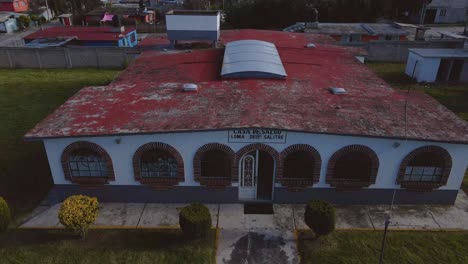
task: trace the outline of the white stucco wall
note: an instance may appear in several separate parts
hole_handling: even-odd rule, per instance
[[[55,184],[71,184],[65,180],[61,164],[61,154],[68,145],[76,141],[89,141],[97,144],[104,148],[112,158],[113,162],[116,180],[109,183],[113,185],[140,185],[134,179],[132,160],[134,152],[141,146],[150,142],[161,142],[169,144],[178,150],[184,160],[185,172],[185,182],[179,184],[185,186],[194,186],[199,185],[193,178],[193,159],[196,151],[206,143],[220,143],[230,146],[235,152],[251,143],[228,143],[228,131],[213,131],[211,132],[198,132],[144,135],[77,138],[45,139],[44,143],[48,157],[53,178]],[[439,189],[455,190],[459,189],[468,163],[468,145],[387,139],[316,134],[292,132],[287,132],[287,143],[279,144],[265,143],[280,152],[290,145],[297,144],[308,144],[317,149],[321,156],[322,162],[320,182],[313,187],[329,187],[325,182],[326,169],[329,158],[339,149],[348,145],[359,144],[370,147],[378,155],[380,162],[379,172],[376,183],[369,188],[400,188],[395,183],[400,163],[405,156],[413,150],[421,146],[432,145],[443,147],[451,154],[453,165],[447,185]],[[394,147],[395,142],[399,143],[400,147]],[[116,139],[120,139],[120,144],[116,144]]]
[[[407,61],[405,72],[408,76],[413,77],[419,82],[432,82],[436,81],[438,71],[441,59],[439,58],[426,58],[422,57],[415,53],[410,50]],[[414,70],[414,75],[412,74]],[[416,69],[415,67],[416,64]]]

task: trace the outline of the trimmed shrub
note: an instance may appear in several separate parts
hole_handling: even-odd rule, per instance
[[[198,203],[194,203],[183,208],[179,215],[179,223],[182,230],[185,235],[190,238],[197,238],[202,237],[207,235],[210,229],[212,224],[210,212],[208,208],[204,205]]]
[[[307,203],[305,213],[305,222],[314,232],[318,236],[326,235],[334,231],[335,227],[335,209],[332,205],[327,202],[319,200],[312,200]]]
[[[67,198],[63,203],[59,211],[58,216],[60,223],[73,232],[78,235],[83,239],[85,239],[87,235],[89,227],[96,219],[99,211],[97,198],[80,195],[75,195]]]
[[[1,197],[0,198],[0,232],[1,232],[5,231],[8,227],[9,223],[11,219],[11,215],[9,207],[6,201]]]
[[[28,16],[22,15],[21,14],[18,18],[19,21],[22,26],[27,28],[28,27],[29,27],[31,22],[32,22],[31,18]]]

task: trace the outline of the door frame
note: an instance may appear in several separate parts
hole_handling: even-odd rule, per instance
[[[239,158],[238,167],[239,168],[238,173],[238,199],[239,201],[260,202],[270,202],[274,201],[275,183],[276,185],[275,179],[276,181],[276,159],[268,152],[260,149],[256,149],[246,153],[241,157]],[[258,155],[260,151],[264,152],[264,153],[268,154],[273,161],[273,165],[272,186],[271,199],[267,200],[263,199],[259,199],[257,198],[258,176]],[[239,197],[242,180],[242,162],[245,156],[246,156],[253,152],[255,152],[256,168],[256,173],[255,198],[251,199],[243,199]]]

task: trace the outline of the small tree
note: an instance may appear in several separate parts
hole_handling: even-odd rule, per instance
[[[212,224],[211,217],[209,210],[205,205],[195,203],[188,206],[184,207],[181,211],[179,215],[179,223],[182,230],[185,235],[190,238],[197,238],[202,237],[207,235]]]
[[[19,21],[22,26],[26,28],[29,27],[29,26],[31,22],[31,18],[28,16],[22,15],[21,14],[18,18]]]
[[[39,25],[40,21],[39,23],[40,17],[37,15],[34,14],[30,15],[30,18],[32,22],[36,25]]]
[[[99,211],[98,206],[98,202],[97,198],[80,195],[75,195],[67,198],[63,203],[59,211],[58,217],[61,224],[78,235],[83,239],[85,239],[87,235],[89,227],[96,219]]]
[[[11,219],[11,215],[9,207],[6,201],[1,197],[0,198],[0,232],[4,232],[8,227],[9,223]]]
[[[305,216],[305,222],[314,232],[318,236],[328,235],[330,233],[334,231],[335,227],[335,209],[332,205],[327,202],[319,200],[312,200],[306,205]]]

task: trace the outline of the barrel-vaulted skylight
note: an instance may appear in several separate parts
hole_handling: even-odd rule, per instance
[[[281,59],[275,46],[273,43],[256,40],[241,40],[228,43],[225,48],[224,58],[221,73],[222,78],[273,78],[284,79],[287,75],[283,66]]]

